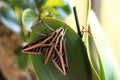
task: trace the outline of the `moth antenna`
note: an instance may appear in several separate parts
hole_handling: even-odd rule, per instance
[[[60,26],[63,27],[65,25]]]
[[[66,42],[66,39],[64,39],[64,42]]]
[[[64,31],[63,35],[65,35],[66,32],[68,28],[67,26]],[[63,26],[64,25],[61,26],[64,30]]]
[[[68,28],[69,27],[66,27],[64,32],[64,36],[66,32],[67,32]]]
[[[55,30],[45,23],[43,22],[44,25],[46,25],[46,27],[52,31],[56,31]]]
[[[42,20],[38,20],[40,21],[36,22],[37,23],[33,25],[35,26],[39,26],[42,22]]]
[[[35,33],[43,36],[47,36],[47,35],[39,32],[35,32]]]

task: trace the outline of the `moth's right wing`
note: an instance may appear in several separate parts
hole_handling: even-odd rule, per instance
[[[56,68],[64,75],[66,75],[68,67],[67,53],[66,53],[65,40],[64,42],[63,37],[62,35],[60,39],[59,37],[59,40],[54,50],[54,57],[52,61]]]

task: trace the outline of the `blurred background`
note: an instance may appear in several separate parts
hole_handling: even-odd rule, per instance
[[[5,20],[4,20],[1,14],[0,15],[0,20],[3,20],[1,21],[0,22],[0,53],[8,53],[6,54],[0,54],[0,80],[7,80],[6,77],[9,77],[9,80],[18,80],[18,76],[20,80],[26,80],[25,76],[27,75],[27,79],[31,78],[30,76],[32,75],[32,79],[29,80],[35,80],[34,74],[32,74],[32,72],[33,70],[30,68],[27,73],[21,72],[21,71],[17,66],[17,64],[14,64],[16,59],[16,54],[12,54],[11,56],[11,53],[13,53],[17,52],[18,47],[20,46],[22,41],[20,35],[18,34],[20,31],[20,30],[19,26],[16,24],[20,24],[16,21],[18,20],[14,20],[15,18],[12,19],[17,22],[15,24],[11,22],[8,24],[4,24],[9,22]],[[91,7],[94,11],[96,14],[104,32],[109,42],[111,48],[113,52],[113,54],[118,63],[119,68],[120,70],[120,24],[119,20],[120,16],[120,0],[91,0]],[[69,2],[70,5],[72,10],[73,5],[74,6],[76,6],[77,11],[80,24],[80,26],[87,26],[86,23],[86,19],[84,15],[86,15],[86,10],[84,8],[86,7],[88,0],[66,0],[64,1]],[[76,32],[76,24],[75,24],[73,12],[71,12],[71,14],[66,16],[65,20],[67,24],[69,24]],[[1,2],[0,3],[0,11],[1,11],[3,3]],[[20,13],[22,12],[22,11],[15,8],[16,11]],[[2,64],[6,63],[6,65],[5,66]],[[12,79],[14,75],[15,77],[16,78]],[[0,0],[0,1],[5,1],[7,0]],[[15,16],[12,12],[10,13],[14,15],[12,16]],[[16,28],[12,26],[17,26]],[[14,29],[12,32],[11,29]],[[8,15],[10,14],[5,14]],[[8,27],[3,27],[6,26]],[[6,36],[8,37],[3,37]],[[9,50],[12,49],[11,51]],[[34,0],[30,0],[32,1]],[[19,19],[21,19],[20,17]],[[16,33],[17,31],[17,35]],[[12,69],[11,67],[12,65]],[[14,5],[14,2],[13,3]],[[8,66],[9,65],[11,66]]]
[[[120,67],[120,24],[119,20],[120,16],[120,0],[91,0],[91,7],[94,11],[98,18],[98,20],[99,20],[103,30],[109,42],[111,48],[114,54],[113,54],[116,59],[118,63],[119,69]],[[76,5],[77,6],[77,10],[78,12],[80,25],[82,26],[84,25],[85,27],[85,22],[83,17],[84,13],[84,8],[82,8],[82,6],[84,7],[88,4],[84,1],[88,1],[86,0],[75,0],[77,1],[72,0],[73,5]],[[67,21],[70,25],[75,26],[75,24],[70,22],[68,22],[73,20],[74,19],[70,19],[74,17],[70,17]],[[73,16],[72,13],[71,16]]]

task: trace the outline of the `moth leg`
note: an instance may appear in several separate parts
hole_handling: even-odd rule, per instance
[[[82,26],[82,31],[81,32],[82,36],[86,31],[90,37],[91,35],[90,29],[89,31],[86,27]]]

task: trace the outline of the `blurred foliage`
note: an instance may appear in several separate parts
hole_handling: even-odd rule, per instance
[[[24,10],[28,8],[32,9],[35,13],[35,14],[40,17],[37,18],[43,18],[47,16],[55,17],[55,16],[59,18],[59,17],[62,19],[66,18],[64,17],[71,13],[70,3],[69,5],[69,3],[62,0],[56,0],[58,1],[52,0],[1,0],[0,3],[0,20],[8,27],[14,31],[18,33],[20,33],[22,28],[21,26],[23,26],[21,22],[21,19],[23,11]],[[63,18],[61,18],[62,16]]]
[[[91,35],[92,35],[91,38],[87,38],[87,48],[89,57],[90,63],[92,66],[92,70],[93,68],[94,72],[99,80],[118,80],[120,79],[119,74],[120,76],[119,71],[119,70],[115,59],[113,55],[112,49],[109,44],[105,34],[102,29],[102,27],[99,22],[94,12],[94,11],[91,10],[89,13],[89,25],[90,23],[89,27],[90,25]]]

